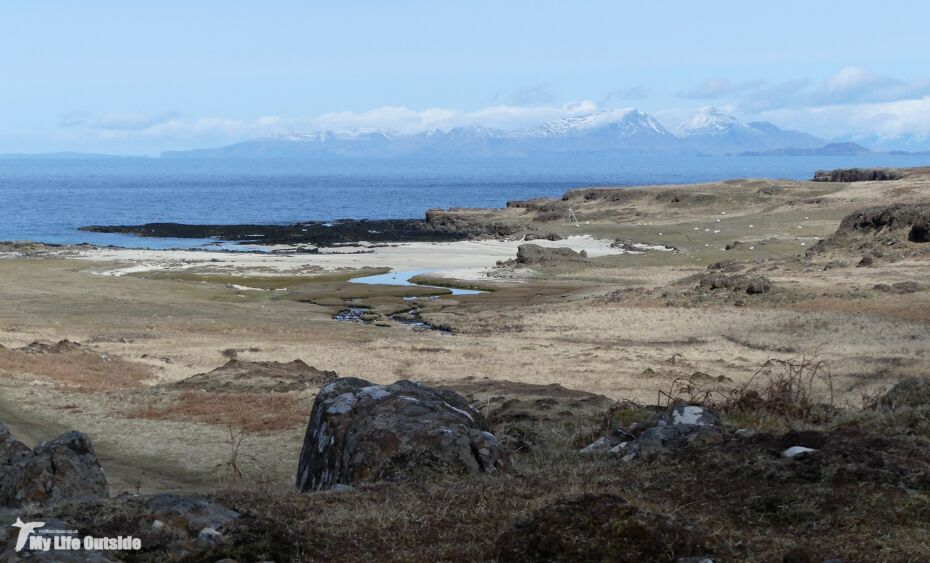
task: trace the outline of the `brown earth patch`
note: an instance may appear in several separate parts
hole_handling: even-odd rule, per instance
[[[65,340],[57,343],[34,342],[20,349],[11,349],[0,346],[0,371],[5,371],[17,376],[32,376],[59,386],[86,392],[93,392],[137,388],[154,375],[148,366],[127,360],[105,353],[101,353],[79,344]]]
[[[293,394],[231,393],[211,393],[200,391],[185,391],[175,396],[150,399],[141,407],[127,413],[128,418],[155,420],[167,420],[189,422],[199,422],[212,425],[235,427],[248,432],[261,433],[285,430],[306,423],[309,410],[308,402],[302,397]]]

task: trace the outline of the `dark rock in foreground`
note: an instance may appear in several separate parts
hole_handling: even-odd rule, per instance
[[[98,461],[90,440],[82,433],[74,431],[64,434],[55,439],[41,444],[33,450],[13,438],[7,428],[0,422],[0,506],[17,507],[32,503],[43,504],[71,499],[107,497],[108,493],[107,481]]]
[[[0,518],[45,523],[37,530],[78,530],[78,534],[58,534],[82,540],[86,535],[98,538],[123,536],[137,539],[139,548],[113,551],[62,551],[32,552],[27,548],[19,553],[15,552],[17,528],[7,528],[0,532],[0,561],[28,560],[61,562],[66,561],[210,561],[229,560],[252,561],[294,561],[293,547],[289,538],[284,537],[281,524],[257,519],[203,498],[172,494],[159,494],[151,496],[123,495],[108,499],[65,502],[28,511],[20,510],[0,511]]]
[[[535,512],[527,519],[516,523],[498,539],[492,558],[500,562],[559,561],[604,561],[619,562],[670,561],[683,557],[701,556],[707,549],[698,535],[693,531],[675,524],[665,517],[636,508],[621,497],[611,494],[588,494],[577,497],[559,500]]]
[[[401,381],[388,385],[379,385],[357,378],[341,378],[324,386],[315,399],[298,466],[296,485],[300,491],[316,491],[365,481],[403,480],[427,474],[444,473],[474,474],[489,473],[506,466],[508,456],[490,430],[489,422],[462,397],[453,391],[433,389],[410,381]]]
[[[813,180],[815,182],[847,182],[870,181],[886,181],[902,179],[904,175],[896,171],[887,169],[867,169],[853,168],[851,169],[838,169],[829,171],[823,170],[816,171]]]

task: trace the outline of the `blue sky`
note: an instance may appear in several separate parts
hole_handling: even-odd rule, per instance
[[[930,136],[930,5],[925,2],[794,1],[766,2],[433,1],[353,2],[243,1],[69,2],[5,0],[0,8],[0,152],[89,151],[151,155],[163,150],[224,144],[272,132],[324,128],[387,127],[406,132],[471,124],[510,128],[608,107],[634,107],[653,113],[670,128],[702,106],[714,105],[747,120],[764,119],[831,138]]]

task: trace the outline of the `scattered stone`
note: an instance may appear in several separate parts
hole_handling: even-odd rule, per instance
[[[88,351],[87,347],[79,343],[65,339],[55,343],[44,341],[34,341],[18,350],[30,354],[62,354],[72,352]]]
[[[707,273],[698,276],[698,286],[709,291],[726,290],[753,295],[766,293],[770,291],[772,287],[772,282],[767,277],[751,274],[744,274],[728,275],[717,273]]]
[[[539,240],[558,241],[563,240],[563,236],[553,232],[547,234],[531,233],[526,234],[524,238],[524,242],[529,242],[535,240]]]
[[[208,538],[215,540],[224,533],[229,531],[240,517],[240,513],[201,498],[172,494],[159,494],[146,499],[144,505],[148,516],[163,525],[158,528],[166,527],[186,532],[192,538]]]
[[[649,460],[660,456],[671,450],[691,446],[702,446],[719,443],[724,439],[719,415],[702,406],[681,404],[670,407],[652,426],[644,426],[632,427],[626,430],[616,429],[606,436],[598,439],[581,450],[584,454],[600,454],[619,455],[624,463],[639,458]]]
[[[788,448],[782,452],[782,456],[786,458],[791,459],[797,456],[804,454],[812,453],[818,451],[817,449],[801,446],[793,446]]]
[[[857,265],[857,267],[871,267],[874,263],[874,259],[872,255],[863,256]]]
[[[29,503],[50,503],[71,499],[107,497],[108,493],[107,482],[89,438],[82,433],[74,431],[64,434],[53,440],[40,444],[33,450],[13,438],[7,428],[0,422],[0,506],[19,507]]]
[[[122,536],[136,538],[140,547],[139,551],[77,552],[52,551],[48,552],[15,552],[16,528],[0,529],[0,561],[28,560],[61,562],[146,561],[290,561],[295,559],[291,539],[285,536],[279,523],[255,516],[245,516],[225,506],[202,498],[175,494],[141,495],[124,494],[114,498],[74,500],[25,510],[16,509],[2,516],[46,523],[44,529],[79,530],[78,538],[89,536],[98,538]]]
[[[735,260],[726,260],[718,262],[710,264],[707,268],[707,270],[728,273],[735,273],[743,270],[744,266]]]
[[[485,418],[462,397],[453,391],[432,388],[409,381],[401,381],[388,385],[379,385],[357,378],[341,378],[327,384],[321,389],[314,402],[297,471],[297,488],[302,491],[330,490],[334,485],[383,480],[404,480],[435,473],[488,473],[507,467],[508,456],[498,442]]]

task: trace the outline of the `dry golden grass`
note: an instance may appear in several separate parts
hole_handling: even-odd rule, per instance
[[[139,388],[154,376],[151,369],[147,366],[108,355],[102,355],[87,351],[75,351],[57,354],[32,354],[0,347],[0,369],[20,377],[29,375],[65,388],[82,391],[92,392]]]
[[[250,433],[267,433],[289,429],[306,423],[309,410],[306,402],[293,394],[276,393],[270,394],[244,393],[212,393],[196,391],[186,391],[174,396],[157,400],[151,400],[144,406],[128,413],[128,418],[154,420],[191,421],[214,425],[236,427]]]
[[[852,300],[838,297],[821,297],[809,299],[785,307],[797,311],[835,312],[847,314],[857,314],[896,319],[912,322],[930,324],[930,300],[920,294],[919,296],[894,296],[877,298]]]

